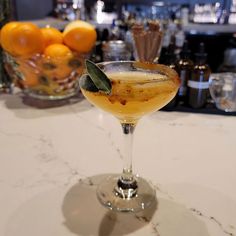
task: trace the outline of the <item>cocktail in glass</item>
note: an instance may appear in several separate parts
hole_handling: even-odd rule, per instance
[[[114,115],[119,121],[122,127],[125,140],[125,151],[123,173],[120,175],[115,174],[110,176],[100,184],[97,190],[97,196],[100,202],[105,206],[113,210],[125,212],[136,212],[151,206],[156,199],[155,189],[143,178],[133,174],[132,169],[132,143],[133,135],[136,125],[140,118],[147,114],[151,113],[158,110],[164,106],[175,96],[180,84],[178,76],[175,71],[164,65],[148,63],[128,61],[122,61],[120,62],[107,62],[96,64],[107,76],[111,82],[111,92],[107,93],[95,89],[88,91],[83,85],[87,77],[85,76],[81,78],[80,83],[82,92],[89,102],[101,109]]]

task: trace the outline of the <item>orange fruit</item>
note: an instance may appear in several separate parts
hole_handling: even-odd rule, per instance
[[[2,48],[11,54],[15,54],[14,53],[10,39],[11,32],[13,28],[15,28],[18,24],[19,26],[20,22],[13,21],[11,22],[10,22],[6,24],[2,27],[1,32],[0,39]]]
[[[17,81],[24,85],[24,87],[33,87],[39,84],[39,80],[37,75],[33,73],[31,73],[26,69],[21,71],[23,72],[21,73],[24,73],[25,79],[26,80]]]
[[[61,32],[55,28],[51,27],[44,27],[46,28],[41,28],[41,31],[43,35],[44,42],[44,46],[46,47],[52,44],[59,43],[57,44],[62,44],[63,42],[63,36]]]
[[[51,78],[63,79],[64,78],[70,74],[72,70],[68,65],[69,61],[73,58],[73,54],[69,47],[65,45],[61,44],[52,44],[47,47],[46,47],[44,51],[44,55],[46,56],[43,67],[44,69],[44,74]]]
[[[72,49],[80,53],[87,53],[91,50],[94,45],[96,41],[97,36],[96,31],[93,25],[84,21],[78,20],[69,23],[65,28],[63,32],[63,40],[64,44],[65,44]]]
[[[26,59],[21,58],[17,58],[16,61],[18,64],[18,69],[23,76],[24,80],[19,79],[17,82],[18,83],[24,87],[33,87],[37,85],[38,85],[39,81],[38,79],[39,71],[33,67],[28,64],[28,60]]]
[[[43,38],[43,36],[41,30],[35,25],[31,23],[25,22],[27,23],[21,23],[17,25],[13,28],[11,30],[9,33],[9,42],[14,53],[18,56],[26,56],[42,52],[44,47]]]
[[[51,58],[59,59],[68,58],[73,56],[72,52],[69,47],[66,46],[66,45],[55,43],[57,44],[52,44],[46,47],[44,51],[44,55]]]

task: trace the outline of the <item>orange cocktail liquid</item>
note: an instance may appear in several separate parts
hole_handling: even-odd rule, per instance
[[[118,118],[121,123],[135,123],[144,115],[158,110],[168,103],[175,95],[178,89],[179,83],[173,79],[169,79],[166,75],[152,73],[132,71],[126,72],[118,72],[106,73],[107,77],[111,80],[112,86],[112,90],[109,95],[101,91],[97,92],[92,92],[82,89],[82,91],[85,96],[91,103],[100,108],[112,114]]]

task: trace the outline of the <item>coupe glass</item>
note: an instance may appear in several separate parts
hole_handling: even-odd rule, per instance
[[[178,76],[175,71],[164,65],[130,61],[117,61],[115,62],[106,62],[97,64],[104,72],[111,81],[112,86],[112,90],[109,95],[101,91],[93,92],[83,89],[81,83],[81,89],[83,94],[87,100],[99,108],[114,115],[119,121],[123,130],[125,149],[123,170],[123,174],[113,174],[103,181],[98,187],[97,192],[97,196],[99,200],[104,206],[116,211],[127,212],[137,212],[151,206],[156,199],[155,189],[143,178],[133,174],[132,167],[132,143],[134,130],[140,118],[163,107],[175,96],[180,84]]]

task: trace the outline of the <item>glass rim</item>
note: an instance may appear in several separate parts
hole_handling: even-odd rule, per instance
[[[107,61],[96,63],[96,64],[99,68],[103,70],[106,66],[113,65],[131,65],[136,71],[152,73],[158,72],[159,74],[167,77],[169,79],[165,79],[166,80],[171,80],[177,82],[175,83],[180,83],[180,80],[178,75],[176,71],[168,66],[163,64],[148,62],[143,62],[132,60],[122,60],[120,61]],[[161,81],[164,81],[164,78],[163,80]]]
[[[133,63],[138,61],[128,60],[124,60],[116,61],[110,60],[112,61],[105,61],[96,63],[96,65],[99,65],[97,66],[101,65],[112,64],[127,63]]]

